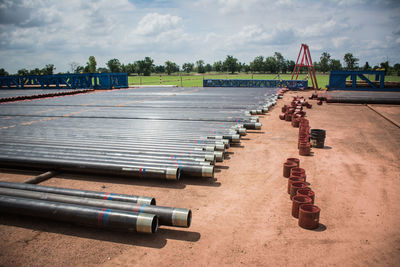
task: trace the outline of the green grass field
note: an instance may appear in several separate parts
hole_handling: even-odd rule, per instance
[[[174,85],[186,87],[202,87],[203,85],[203,75],[191,74],[186,74],[181,77],[178,75],[170,75],[134,76],[129,76],[128,81],[129,85]],[[253,74],[255,75],[247,74],[205,74],[204,79],[277,79],[277,76],[273,74]],[[319,88],[324,88],[328,85],[329,81],[329,74],[317,74],[317,80]],[[400,82],[400,76],[386,76],[384,81],[396,81]],[[280,79],[287,80],[291,80],[291,74],[284,74],[280,76]],[[305,74],[301,74],[297,79],[303,79],[307,76]],[[180,82],[182,77],[182,83]],[[372,79],[374,77],[369,77]]]

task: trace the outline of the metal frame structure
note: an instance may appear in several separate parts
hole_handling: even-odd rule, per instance
[[[0,88],[4,88],[27,89],[31,88],[52,89],[66,88],[71,89],[101,89],[124,88],[128,87],[128,78],[127,73],[84,73],[82,74],[66,74],[42,75],[7,76],[0,77]]]
[[[203,87],[258,87],[273,88],[286,87],[293,90],[304,89],[308,87],[308,81],[304,80],[258,80],[236,79],[203,79]]]
[[[342,90],[363,91],[400,91],[400,88],[385,88],[385,71],[381,70],[369,71],[364,70],[360,71],[331,71],[330,73],[328,90]],[[370,87],[361,87],[357,85],[357,78],[359,78],[367,83]],[[367,78],[365,75],[375,75],[375,80],[374,82]],[[351,80],[351,87],[346,85],[346,81],[349,76]]]
[[[318,89],[317,79],[316,78],[315,71],[311,57],[311,56],[308,45],[306,44],[301,44],[301,48],[293,71],[291,79],[293,80],[293,78],[296,73],[296,78],[295,76],[294,80],[297,80],[299,74],[302,67],[306,67],[308,70],[309,77],[311,78],[312,86],[314,89]],[[299,62],[300,57],[302,53],[303,52],[300,63]]]

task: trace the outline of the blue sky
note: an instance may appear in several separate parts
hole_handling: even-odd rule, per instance
[[[360,59],[360,66],[368,61],[372,66],[388,59],[391,65],[400,62],[400,1],[386,0],[322,0],[318,1],[304,0],[300,1],[288,0],[206,0],[191,1],[177,0],[172,1],[160,0],[147,1],[143,0],[76,0],[62,1],[40,0],[0,0],[0,68],[4,68],[12,74],[22,68],[31,69],[37,67],[41,68],[50,63],[55,65],[57,73],[70,70],[70,62],[76,62],[84,66],[90,55],[95,56],[99,66],[104,66],[110,58],[118,58],[123,64],[142,59],[146,56],[151,56],[158,65],[170,59],[180,65],[202,59],[207,63],[222,60],[228,55],[233,55],[243,62],[248,63],[257,56],[271,56],[275,51],[280,52],[287,58],[295,60],[302,43],[307,43],[310,47],[313,60],[318,60],[322,52],[327,51],[335,58],[342,60],[345,53],[350,52]]]

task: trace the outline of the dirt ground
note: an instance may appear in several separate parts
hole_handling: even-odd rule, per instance
[[[281,107],[290,102],[290,97],[297,94],[309,96],[312,92],[286,93],[273,110],[262,118],[263,127],[261,131],[250,134],[243,139],[241,147],[231,147],[229,157],[217,170],[215,180],[184,179],[178,182],[136,180],[114,177],[94,177],[64,174],[41,183],[45,185],[154,196],[158,205],[190,208],[193,212],[192,226],[187,229],[161,226],[157,234],[151,235],[106,231],[28,217],[0,214],[0,266],[91,266],[95,265],[118,266],[219,266],[223,265],[270,266],[321,266],[328,265],[351,266],[398,266],[400,259],[400,131],[398,127],[365,105],[335,104],[316,105],[316,101],[312,100],[313,108],[307,112],[311,127],[326,129],[327,135],[324,149],[313,149],[313,156],[300,156],[301,166],[306,169],[307,179],[316,194],[315,203],[321,208],[320,227],[316,230],[306,230],[299,227],[295,218],[291,217],[291,202],[286,191],[287,179],[282,177],[282,163],[288,157],[298,157],[297,142],[298,129],[291,127],[290,123],[278,119]],[[400,122],[400,106],[387,106],[371,105],[374,109],[395,121]],[[21,181],[37,174],[8,172],[3,170],[0,179],[6,181]]]

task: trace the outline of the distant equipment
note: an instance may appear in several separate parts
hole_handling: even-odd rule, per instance
[[[8,76],[0,77],[0,88],[21,89],[57,89],[61,88],[66,89],[101,89],[124,88],[128,87],[128,78],[127,73],[85,73],[81,74],[66,74],[44,75],[38,75]]]
[[[336,71],[330,71],[328,90],[340,90],[363,91],[389,91],[400,92],[400,82],[385,82],[385,70],[378,70],[370,71],[366,70],[356,71]],[[371,81],[366,75],[371,75],[375,77],[374,81]],[[359,78],[359,81],[356,80]]]
[[[252,87],[275,88],[280,88],[285,87],[293,90],[297,90],[306,89],[308,86],[308,80],[260,80],[256,79],[252,80],[248,79],[203,79],[203,87]]]
[[[301,48],[293,71],[291,79],[296,81],[298,77],[302,67],[303,69],[304,67],[308,69],[308,74],[311,79],[312,84],[312,88],[317,89],[318,89],[317,78],[316,80],[315,70],[312,61],[311,56],[308,45],[304,44],[301,44]],[[300,62],[299,63],[300,56],[301,58]]]

